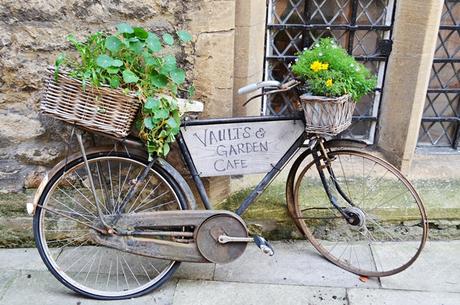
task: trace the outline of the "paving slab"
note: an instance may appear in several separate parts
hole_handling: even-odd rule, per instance
[[[382,287],[386,288],[416,290],[456,292],[460,292],[460,241],[432,241],[427,243],[421,254],[414,264],[404,271],[400,273],[387,277],[381,278]],[[391,263],[392,246],[376,247],[376,259],[384,266]],[[401,245],[393,245],[393,247],[401,247]]]
[[[0,301],[0,305],[26,305],[30,304],[51,305],[75,304],[82,305],[108,304],[107,301],[100,301],[85,298],[68,289],[58,281],[48,272],[43,272],[31,271],[29,272],[23,272],[9,287]],[[114,301],[110,301],[110,305],[120,305],[124,304],[137,305],[153,304],[164,305],[171,305],[177,282],[173,280],[165,284],[158,290],[143,297],[129,300]]]
[[[411,305],[456,305],[460,304],[460,294],[456,293],[430,292],[411,291],[403,290],[373,289],[362,289],[354,288],[348,290],[348,295],[349,305],[394,305],[398,304]]]
[[[47,270],[36,248],[25,248],[23,249],[2,249],[0,252],[0,270],[27,270],[43,271]],[[180,266],[174,275],[174,278],[184,279],[211,280],[214,274],[215,264],[184,263],[180,264]],[[83,249],[72,258],[76,258],[83,254]],[[65,250],[63,254],[60,255],[61,259],[65,254]]]
[[[174,305],[249,305],[272,304],[306,305],[310,304],[319,305],[347,305],[346,294],[346,290],[341,288],[327,288],[286,285],[260,284],[248,283],[234,283],[211,281],[198,281],[180,280],[178,284],[174,298]]]
[[[8,271],[1,271],[0,274],[0,302],[5,292],[14,280],[14,279],[20,275],[20,272],[18,271],[10,271],[6,270]]]
[[[258,248],[253,245],[249,245],[245,253],[238,259],[231,263],[223,265],[216,265],[216,269],[214,279],[218,281],[245,282],[256,283],[283,284],[304,285],[338,287],[354,287],[377,288],[380,286],[377,278],[371,278],[366,282],[361,282],[358,276],[343,270],[324,259],[307,241],[296,241],[294,242],[274,242],[273,246],[275,250],[275,255],[271,257],[264,255]]]
[[[181,279],[200,280],[212,280],[213,278],[216,265],[211,263],[187,263],[183,262],[179,267],[174,274],[173,278]]]
[[[33,248],[20,248],[18,249],[2,249],[0,252],[0,269],[17,270],[30,270],[43,271],[47,269],[40,256],[37,249]]]

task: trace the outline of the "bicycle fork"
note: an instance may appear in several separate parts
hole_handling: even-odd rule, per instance
[[[338,193],[350,206],[354,207],[355,205],[352,201],[346,194],[341,187],[337,180],[333,170],[331,164],[334,160],[330,158],[323,144],[324,138],[319,138],[316,145],[319,149],[320,154],[318,154],[318,149],[312,149],[312,155],[319,175],[323,186],[328,198],[330,202],[337,211],[346,219],[348,223],[353,224],[355,218],[349,215],[345,211],[345,209],[339,206],[337,199],[332,193],[331,190],[330,185],[327,180],[324,170],[325,167],[329,176],[332,181],[334,186]]]

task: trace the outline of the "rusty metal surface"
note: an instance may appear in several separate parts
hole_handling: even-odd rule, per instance
[[[196,235],[196,243],[201,254],[209,261],[217,263],[227,263],[236,259],[242,255],[246,248],[248,242],[232,242],[223,244],[218,241],[219,235],[225,235],[233,237],[247,237],[248,233],[247,229],[243,221],[237,215],[219,214],[206,219],[200,226]]]
[[[248,237],[247,229],[242,219],[237,215],[229,211],[189,210],[180,211],[162,211],[122,215],[119,220],[114,234],[103,234],[93,231],[90,238],[96,243],[108,247],[135,254],[163,259],[202,263],[210,262],[223,263],[232,261],[240,256],[246,248],[247,242],[220,244],[217,238],[223,234],[235,237]],[[195,228],[194,233],[188,232],[187,227],[191,230]],[[112,217],[106,217],[106,221],[110,221]],[[137,228],[142,228],[142,230],[132,232]],[[135,236],[144,234],[146,236]]]
[[[118,221],[118,227],[146,227],[150,228],[165,227],[172,227],[193,226],[197,227],[206,219],[217,214],[234,215],[232,212],[219,210],[180,210],[178,211],[161,211],[130,214],[123,214]]]
[[[130,253],[163,259],[202,263],[208,262],[199,252],[195,243],[181,243],[173,241],[157,239],[138,238],[132,237],[112,235],[104,235],[93,232],[91,238],[98,244]]]

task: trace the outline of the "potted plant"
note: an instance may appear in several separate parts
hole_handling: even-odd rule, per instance
[[[356,103],[365,95],[373,90],[376,85],[376,79],[365,66],[359,63],[342,48],[331,38],[323,38],[313,45],[312,49],[307,49],[300,53],[295,63],[291,68],[293,73],[304,81],[306,92],[299,97],[305,114],[307,131],[315,133],[334,135],[348,128],[351,123],[352,116]]]
[[[193,38],[186,31],[177,31],[175,37],[168,33],[153,33],[141,27],[133,27],[128,24],[122,23],[117,25],[115,34],[98,32],[88,36],[81,42],[72,35],[67,37],[78,53],[59,55],[55,63],[54,73],[48,81],[43,99],[40,106],[42,112],[52,115],[60,119],[97,131],[101,131],[119,137],[125,137],[129,132],[132,124],[137,115],[136,125],[140,138],[146,142],[147,149],[150,159],[153,155],[166,156],[170,150],[169,144],[174,141],[175,135],[179,132],[180,118],[178,106],[174,98],[181,91],[185,91],[185,71],[179,68],[171,47],[176,44],[176,39],[185,44]]]

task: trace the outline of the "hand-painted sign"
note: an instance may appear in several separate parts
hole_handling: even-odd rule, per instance
[[[192,156],[193,161],[199,174],[204,177],[229,175],[250,174],[268,172],[278,161],[301,134],[305,130],[302,121],[285,120],[287,121],[273,121],[238,123],[232,123],[208,125],[198,125],[183,127],[181,130],[183,137]]]

